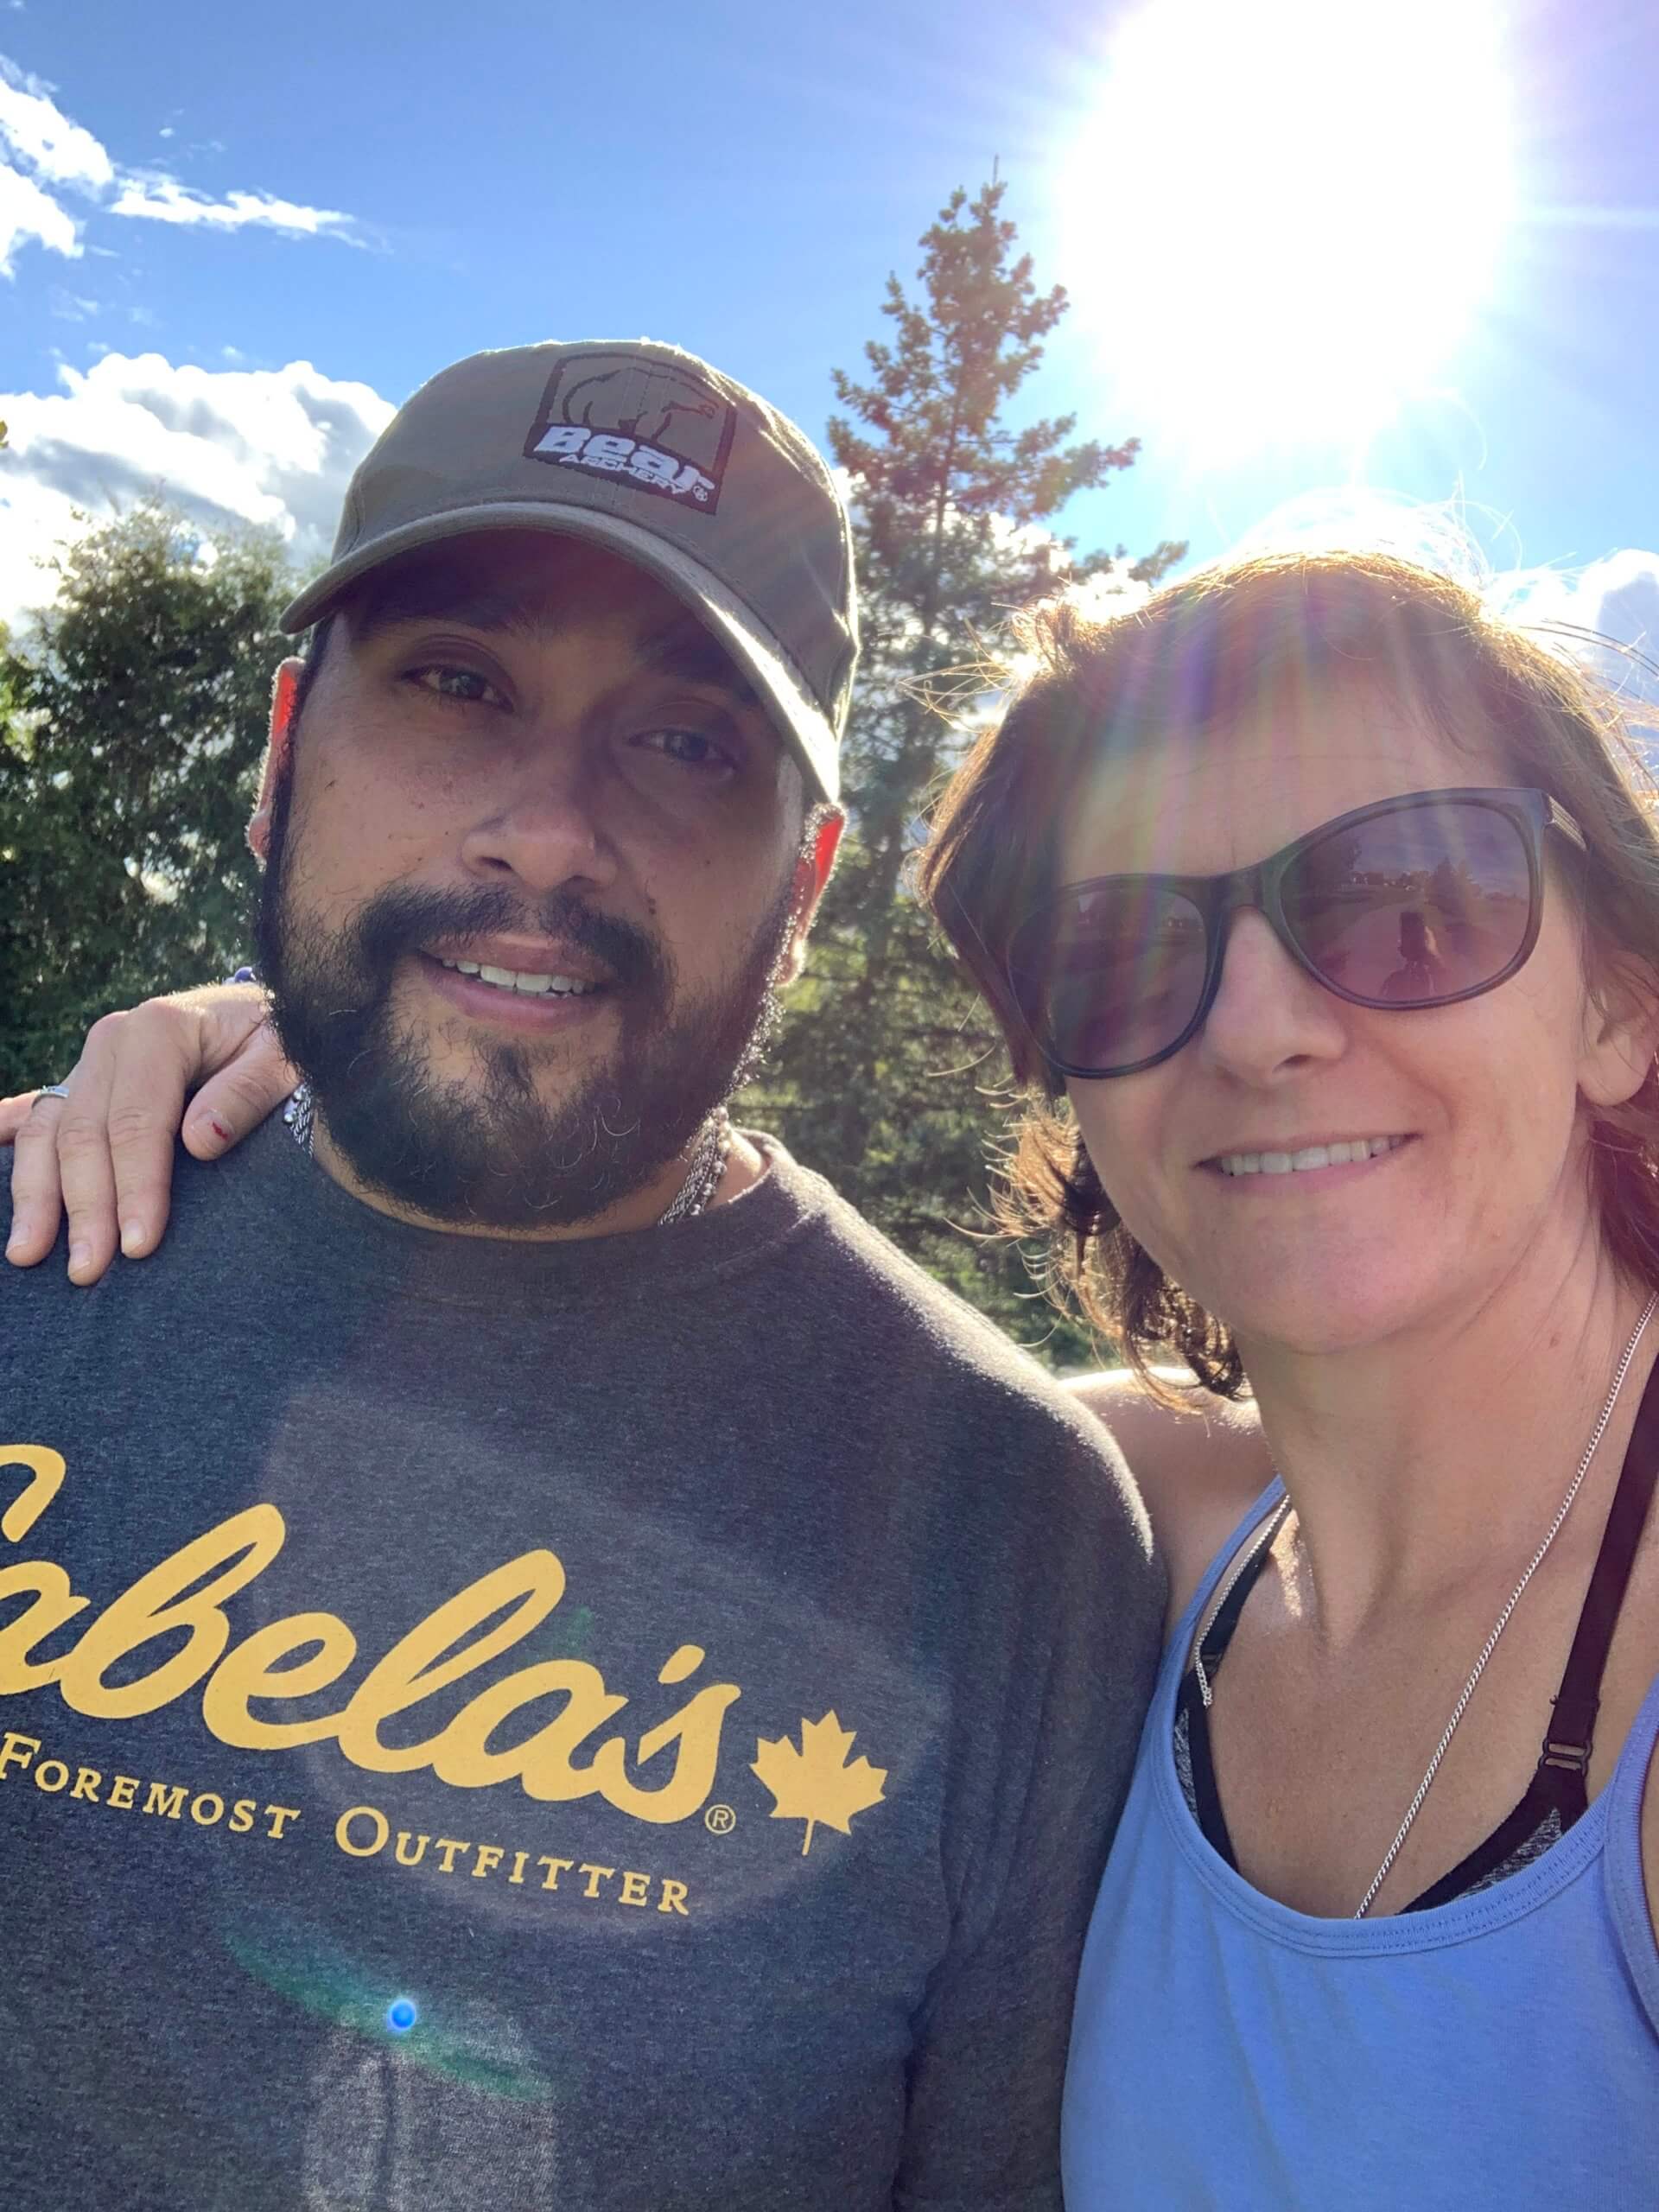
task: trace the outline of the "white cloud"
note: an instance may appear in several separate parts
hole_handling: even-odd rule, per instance
[[[231,232],[261,227],[292,236],[331,236],[355,245],[353,219],[341,211],[309,206],[264,191],[234,189],[217,198],[198,192],[164,171],[118,165],[96,136],[65,115],[53,97],[53,87],[22,71],[0,54],[0,276],[10,276],[16,248],[35,243],[71,257],[80,255],[79,226],[56,194],[65,188],[93,201],[101,214]]]
[[[1309,493],[1277,508],[1230,549],[1231,556],[1267,552],[1366,550],[1388,552],[1452,578],[1475,592],[1492,612],[1535,632],[1561,655],[1605,680],[1644,722],[1659,716],[1659,551],[1630,548],[1615,550],[1576,569],[1549,566],[1498,568],[1462,498],[1428,504],[1392,493],[1348,487]]]
[[[1497,576],[1488,595],[1516,620],[1535,626],[1552,626],[1641,652],[1659,662],[1659,552],[1624,548],[1573,572],[1547,567],[1511,570]]]
[[[1496,576],[1484,594],[1497,611],[1536,634],[1554,651],[1601,678],[1618,696],[1629,723],[1651,753],[1659,744],[1659,551],[1622,548],[1573,572],[1542,568],[1516,569]]]
[[[306,235],[348,234],[353,219],[343,212],[315,208],[264,194],[234,190],[215,201],[167,177],[128,178],[108,213],[117,216],[152,219],[181,226],[200,226],[229,231],[257,226]]]
[[[16,249],[30,243],[39,243],[49,250],[73,258],[81,251],[74,220],[55,200],[20,172],[0,162],[0,276],[11,276]]]
[[[302,565],[327,555],[351,471],[394,410],[365,383],[333,379],[303,360],[275,371],[219,370],[173,364],[156,352],[130,357],[111,352],[83,372],[65,364],[57,392],[0,394],[0,417],[10,424],[10,448],[0,455],[0,620],[10,621],[50,596],[51,582],[35,562],[86,526],[85,515],[100,518],[157,491],[203,522],[220,525],[241,522],[275,529]]]
[[[106,189],[114,182],[115,168],[106,150],[92,134],[65,116],[50,96],[50,89],[42,81],[19,71],[0,56],[0,135],[12,152],[48,182],[97,192]]]

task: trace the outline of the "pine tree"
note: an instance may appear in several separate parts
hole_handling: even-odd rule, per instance
[[[1006,187],[993,180],[972,200],[959,188],[924,236],[917,296],[890,276],[883,308],[891,333],[866,346],[867,376],[834,378],[842,412],[829,425],[830,450],[849,482],[861,589],[864,649],[844,771],[849,832],[815,934],[811,969],[791,1009],[763,1102],[791,1143],[907,1250],[1028,1341],[1050,1329],[1048,1312],[1020,1302],[1029,1286],[1015,1254],[960,1231],[982,1215],[994,1093],[1008,1079],[995,1034],[906,888],[918,817],[949,772],[961,743],[959,727],[938,703],[963,689],[954,672],[998,636],[1011,610],[1096,575],[1155,582],[1186,550],[1167,543],[1131,564],[1122,547],[1083,556],[1052,525],[1069,500],[1133,465],[1139,442],[1074,442],[1075,416],[1009,426],[1007,410],[1041,362],[1044,342],[1067,309],[1063,289],[1039,292],[1001,206]],[[1083,1339],[1063,1330],[1051,1349],[1077,1356]]]

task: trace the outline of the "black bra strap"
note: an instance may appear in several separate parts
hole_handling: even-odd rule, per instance
[[[1229,1866],[1237,1871],[1237,1861],[1217,1785],[1206,1709],[1196,1668],[1188,1666],[1180,1687],[1177,1709],[1186,1719],[1186,1738],[1197,1821],[1205,1838]],[[1274,1541],[1287,1516],[1290,1503],[1285,1498],[1249,1541],[1255,1547],[1202,1637],[1198,1654],[1208,1675],[1212,1677],[1229,1644],[1245,1602],[1264,1567]]]
[[[1201,1834],[1230,1868],[1238,1872],[1236,1854],[1217,1785],[1207,1716],[1193,1671],[1189,1668],[1180,1688],[1178,1711],[1185,1715],[1187,1723],[1186,1741],[1193,1793],[1193,1808]]]
[[[1198,1652],[1207,1671],[1212,1672],[1228,1647],[1246,1601],[1264,1567],[1273,1544],[1290,1512],[1288,1497],[1283,1499],[1248,1541],[1254,1548],[1204,1633]]]
[[[1494,1875],[1513,1872],[1567,1832],[1588,1808],[1583,1777],[1540,1764],[1522,1799],[1504,1821],[1442,1878],[1401,1909],[1408,1913],[1426,1910],[1455,1900],[1485,1884]]]
[[[1656,1363],[1644,1390],[1569,1656],[1543,1744],[1540,1766],[1582,1779],[1589,1762],[1604,1670],[1659,1473],[1659,1362]]]
[[[1522,1800],[1484,1840],[1404,1910],[1425,1910],[1452,1901],[1499,1870],[1554,1816],[1562,1834],[1587,1809],[1586,1775],[1605,1663],[1659,1475],[1659,1361],[1655,1363],[1643,1393],[1537,1767]],[[1207,1721],[1195,1674],[1189,1668],[1180,1692],[1200,1831],[1230,1866],[1237,1864],[1216,1783]],[[1288,1506],[1281,1508],[1204,1635],[1200,1650],[1205,1669],[1214,1674]]]

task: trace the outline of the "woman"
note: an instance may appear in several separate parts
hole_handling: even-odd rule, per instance
[[[1259,560],[1185,580],[1106,626],[1053,608],[1030,625],[1040,670],[946,795],[924,874],[936,911],[1005,1024],[1018,1068],[1048,1093],[1026,1129],[1014,1179],[1023,1220],[1056,1233],[1074,1287],[1141,1370],[1173,1357],[1223,1408],[1251,1390],[1281,1477],[1265,1492],[1250,1450],[1103,1380],[1084,1388],[1140,1472],[1172,1575],[1170,1643],[1081,1980],[1068,2094],[1069,2205],[1503,2206],[1591,2183],[1612,2203],[1653,2202],[1659,2126],[1659,1788],[1642,1796],[1659,1717],[1659,1544],[1645,1503],[1659,1455],[1658,1324],[1659,1169],[1659,844],[1615,760],[1613,725],[1586,687],[1453,585],[1389,559]],[[1402,946],[1432,947],[1420,988],[1401,988]]]
[[[934,909],[1003,1020],[1020,1071],[1071,1106],[1028,1122],[1014,1179],[1027,1216],[1058,1233],[1085,1300],[1138,1366],[1173,1355],[1219,1398],[1252,1389],[1281,1478],[1254,1499],[1195,1450],[1175,1478],[1141,1468],[1172,1573],[1171,1638],[1080,1980],[1068,2089],[1068,2205],[1507,2206],[1593,2186],[1607,2203],[1659,2202],[1659,1784],[1643,1790],[1659,1723],[1659,1527],[1646,1508],[1659,1460],[1659,840],[1618,766],[1615,724],[1587,686],[1458,587],[1391,559],[1263,559],[1191,578],[1108,625],[1051,609],[1030,625],[1040,670],[947,794],[925,873]],[[1132,1459],[1136,1436],[1098,1389]]]

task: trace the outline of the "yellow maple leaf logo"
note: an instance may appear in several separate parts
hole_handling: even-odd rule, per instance
[[[874,1769],[863,1755],[849,1766],[847,1762],[856,1732],[843,1731],[833,1710],[816,1722],[802,1719],[800,1750],[786,1736],[774,1741],[758,1739],[753,1770],[775,1799],[772,1818],[803,1819],[807,1822],[802,1855],[809,1850],[815,1825],[821,1821],[849,1834],[851,1817],[883,1800],[887,1770]]]

